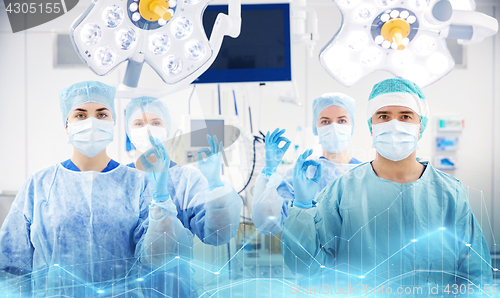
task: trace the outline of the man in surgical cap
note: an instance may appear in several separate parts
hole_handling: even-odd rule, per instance
[[[447,287],[449,291],[454,284],[474,284],[475,294],[479,293],[478,286],[492,282],[492,268],[488,247],[479,225],[472,212],[463,186],[457,179],[436,169],[429,162],[419,162],[416,157],[417,142],[424,131],[427,123],[428,109],[427,101],[419,87],[410,81],[400,78],[393,78],[382,81],[374,86],[369,98],[367,119],[373,136],[373,145],[377,152],[375,160],[362,164],[328,185],[318,197],[316,205],[309,208],[292,207],[284,227],[282,249],[285,261],[293,272],[307,276],[320,275],[315,281],[336,281],[338,286],[361,284],[371,286],[410,286],[422,286],[426,295],[431,287],[442,293]],[[307,187],[318,188],[316,181],[308,180]]]
[[[350,97],[341,93],[327,93],[313,100],[313,117],[312,126],[314,135],[318,135],[320,143],[323,149],[322,155],[319,159],[312,161],[304,161],[312,154],[312,150],[306,150],[297,160],[294,168],[307,168],[309,162],[320,167],[315,173],[309,172],[305,175],[314,175],[319,182],[319,188],[312,192],[298,190],[296,185],[298,181],[293,169],[288,171],[284,177],[276,173],[276,169],[288,147],[291,141],[281,135],[286,131],[277,129],[272,133],[268,132],[266,139],[266,166],[257,179],[254,191],[254,197],[252,205],[252,219],[259,233],[274,235],[282,232],[284,222],[288,215],[290,202],[294,201],[296,205],[302,202],[314,204],[313,199],[331,182],[344,173],[361,163],[355,158],[349,156],[347,147],[350,142],[354,127],[355,101]],[[281,142],[285,143],[281,148],[278,146]]]

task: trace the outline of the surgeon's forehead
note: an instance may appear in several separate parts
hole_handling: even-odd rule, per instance
[[[349,115],[347,111],[343,108],[338,106],[330,106],[325,108],[319,113],[318,118],[326,117],[331,118],[335,118],[343,116],[349,117]]]
[[[381,108],[376,111],[376,114],[381,114],[404,113],[409,114],[407,113],[412,113],[416,114],[416,112],[410,108],[402,106],[386,106]]]
[[[138,114],[133,120],[143,120],[145,119],[149,121],[156,119],[163,120],[159,115],[152,113],[140,113],[142,114]]]
[[[101,109],[110,109],[105,105],[100,103],[92,102],[88,102],[79,105],[72,109],[74,110],[71,111],[80,110],[88,110],[86,111]]]

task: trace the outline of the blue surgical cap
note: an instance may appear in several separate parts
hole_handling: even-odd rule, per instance
[[[337,106],[345,109],[348,113],[351,124],[354,130],[355,100],[350,97],[342,93],[328,93],[316,98],[313,102],[313,131],[314,135],[317,135],[317,123],[320,112],[326,108],[332,106]]]
[[[168,108],[162,101],[157,98],[144,96],[145,97],[141,97],[132,99],[126,107],[125,121],[126,127],[126,132],[130,137],[130,127],[134,119],[139,115],[145,113],[151,113],[159,116],[165,123],[167,130],[168,136],[170,133],[171,123],[171,119]]]
[[[78,106],[85,103],[92,102],[103,104],[112,112],[113,120],[116,124],[116,117],[114,103],[116,88],[97,81],[86,81],[84,82],[77,83],[60,91],[59,95],[60,105],[63,116],[63,122],[65,126],[69,115],[72,110]]]
[[[368,124],[371,132],[371,124],[372,116],[381,108],[387,106],[403,106],[411,109],[420,116],[421,122],[420,139],[427,125],[429,113],[427,101],[420,87],[411,81],[399,77],[383,80],[375,85],[372,90],[368,100],[368,108],[367,112]]]

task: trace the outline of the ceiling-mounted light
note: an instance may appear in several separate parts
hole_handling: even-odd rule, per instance
[[[493,18],[475,11],[475,4],[473,0],[458,0],[451,3],[447,0],[404,0],[400,2],[393,0],[334,0],[343,15],[343,22],[340,29],[332,40],[320,53],[320,60],[323,66],[337,81],[346,86],[351,86],[364,76],[378,69],[386,70],[397,76],[410,78],[422,87],[429,85],[446,75],[453,69],[454,61],[450,54],[445,41],[446,38],[459,39],[459,43],[466,44],[476,43],[496,33],[498,29],[498,22]],[[346,65],[353,68],[347,71]],[[371,24],[366,27],[365,23]]]
[[[212,0],[101,0],[92,2],[88,9],[75,21],[71,27],[70,33],[73,43],[78,54],[90,69],[99,75],[105,75],[109,73],[124,61],[129,61],[124,83],[128,87],[137,87],[137,83],[140,73],[142,63],[148,63],[167,84],[172,85],[162,89],[162,93],[172,92],[189,84],[208,68],[212,64],[220,49],[224,36],[238,37],[240,31],[241,21],[241,7],[240,0],[228,0],[229,15],[219,14],[209,40],[205,33],[202,22],[202,16],[206,7]],[[135,96],[129,92],[126,97]],[[129,66],[135,63],[135,67]]]

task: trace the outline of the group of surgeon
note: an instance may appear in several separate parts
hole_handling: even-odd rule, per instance
[[[93,297],[100,293],[114,297],[197,297],[203,288],[192,279],[191,261],[194,234],[204,243],[216,246],[228,243],[237,233],[243,201],[232,186],[222,180],[220,174],[223,145],[215,136],[206,136],[210,147],[198,151],[198,170],[178,165],[171,160],[164,145],[172,130],[167,106],[160,100],[150,97],[135,98],[127,105],[125,117],[126,131],[138,154],[136,162],[125,165],[111,159],[105,149],[112,142],[116,116],[114,106],[115,88],[99,82],[88,81],[75,84],[61,91],[59,96],[64,126],[74,150],[70,159],[35,172],[22,186],[0,231],[0,276],[17,283],[12,289],[36,297],[56,296]],[[259,233],[274,235],[281,233],[283,258],[289,269],[309,282],[328,280],[339,283],[366,282],[375,285],[391,282],[400,285],[492,284],[492,270],[489,250],[479,225],[472,212],[464,189],[459,180],[416,158],[417,144],[427,125],[429,111],[425,96],[416,84],[401,78],[391,78],[375,84],[369,97],[367,119],[377,154],[373,161],[363,163],[349,156],[347,150],[354,127],[355,101],[343,93],[324,94],[313,102],[313,133],[318,136],[323,149],[322,158],[309,160],[313,150],[307,150],[298,157],[293,169],[282,176],[277,173],[277,168],[290,145],[284,130],[276,129],[265,136],[266,165],[255,182],[252,206],[252,219]]]

